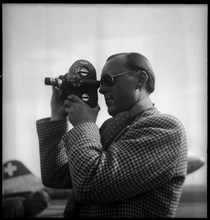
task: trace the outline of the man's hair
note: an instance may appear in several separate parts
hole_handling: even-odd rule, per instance
[[[153,70],[151,65],[149,61],[146,57],[141,54],[133,52],[129,53],[120,53],[114,54],[108,57],[107,61],[113,58],[118,56],[122,56],[125,57],[126,61],[126,62],[125,66],[131,70],[145,70],[148,76],[148,79],[146,83],[146,89],[148,93],[152,93],[154,91],[155,87],[155,78]]]

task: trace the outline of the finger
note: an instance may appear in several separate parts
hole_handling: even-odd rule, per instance
[[[82,106],[80,104],[72,101],[68,99],[67,98],[64,102],[64,107],[69,108],[73,109],[71,110],[76,109],[80,106]]]
[[[68,99],[73,102],[80,103],[84,103],[84,101],[83,101],[77,96],[73,94],[71,94],[67,96],[67,100]]]
[[[54,86],[52,86],[52,91],[53,95],[57,95],[55,96],[60,97],[59,93],[59,89]]]
[[[71,101],[67,99],[65,99],[64,104],[64,106],[70,106],[71,105]]]
[[[68,99],[67,98],[64,102],[64,106],[67,107],[71,107],[76,105],[77,103],[74,102]]]
[[[94,109],[96,112],[99,112],[101,108],[100,107],[98,103]]]
[[[71,111],[70,107],[65,107],[65,111],[68,115]]]
[[[56,93],[56,89],[53,85],[52,87],[52,92],[55,93]]]

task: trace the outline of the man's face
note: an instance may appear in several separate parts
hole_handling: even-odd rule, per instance
[[[134,76],[128,73],[115,77],[114,78],[114,86],[110,87],[104,83],[101,86],[99,92],[103,94],[104,95],[106,104],[108,108],[108,113],[112,116],[114,116],[119,113],[125,111],[130,110],[130,109],[138,100],[137,92],[138,88],[137,84],[138,82],[137,78]],[[106,63],[102,71],[101,78],[107,73],[109,73],[113,76],[123,72],[132,71],[124,66],[125,61],[123,56],[120,56],[118,57],[113,58]]]

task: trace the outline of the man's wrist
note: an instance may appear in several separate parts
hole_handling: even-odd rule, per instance
[[[68,131],[63,137],[64,142],[69,143],[65,146],[73,146],[76,142],[79,139],[83,138],[88,137],[89,140],[98,140],[100,143],[100,135],[98,126],[93,122],[82,122],[84,123],[80,123],[76,126]]]

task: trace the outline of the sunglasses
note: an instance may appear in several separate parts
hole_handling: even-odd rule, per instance
[[[122,75],[132,72],[137,71],[137,72],[141,72],[143,71],[147,73],[143,68],[140,70],[135,70],[131,71],[133,70],[128,71],[113,75],[109,73],[103,74],[105,75],[101,78],[100,83],[101,86],[105,84],[106,86],[110,87],[114,86],[115,82],[114,78],[115,78]]]

